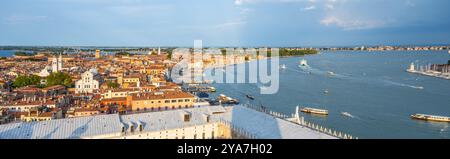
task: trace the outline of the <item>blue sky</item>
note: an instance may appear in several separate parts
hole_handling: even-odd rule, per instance
[[[203,40],[204,46],[234,46],[238,47],[261,46],[328,46],[367,45],[442,44],[450,44],[450,1],[446,0],[199,0],[195,1],[181,0],[9,0],[0,2],[0,45],[42,45],[111,46],[193,46],[193,40]]]

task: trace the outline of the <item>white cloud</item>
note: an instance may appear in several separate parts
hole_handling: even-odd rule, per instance
[[[316,9],[316,6],[314,5],[313,5],[306,7],[303,8],[301,9],[305,11],[312,10]]]
[[[234,4],[239,6],[240,5],[251,3],[268,3],[266,2],[275,3],[287,3],[302,2],[311,1],[309,2],[314,2],[317,0],[234,0]]]
[[[48,19],[48,16],[44,16],[40,15],[39,16],[23,15],[11,15],[11,16],[4,18],[4,23],[7,24],[26,24],[33,23],[42,22]]]
[[[242,3],[242,0],[235,0],[234,3],[236,5],[242,5],[243,1]]]
[[[334,25],[335,25],[346,30],[357,30],[370,29],[382,27],[386,25],[386,22],[378,20],[370,20],[350,19],[344,19],[333,16],[329,16],[331,17],[327,17],[321,20],[320,23],[327,26]]]
[[[360,4],[360,1],[354,0],[234,0],[235,4],[239,7],[246,4],[267,3],[297,3],[304,6],[299,9],[303,11],[319,10],[323,12],[319,14],[323,15],[323,17],[320,21],[320,24],[328,26],[335,26],[343,29],[344,30],[357,30],[372,29],[376,28],[385,27],[392,24],[396,22],[395,20],[389,19],[385,17],[379,17],[375,15],[360,13],[363,11],[359,8],[354,8],[355,4]],[[404,0],[405,4],[409,6],[414,6],[414,0]]]
[[[243,25],[247,23],[246,21],[234,21],[232,22],[228,22],[216,25],[215,24],[215,28],[221,28],[219,29],[226,28],[231,28]]]
[[[259,0],[235,0],[234,3],[234,4],[239,6],[240,5],[244,4],[245,3],[257,2]]]

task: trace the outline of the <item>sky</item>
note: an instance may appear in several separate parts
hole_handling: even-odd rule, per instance
[[[375,45],[415,45],[450,44],[450,0],[444,0],[195,0],[43,0],[6,0],[0,2],[0,45],[55,46],[193,46],[195,40],[202,40],[204,46],[259,47],[263,46],[274,47],[346,46]]]

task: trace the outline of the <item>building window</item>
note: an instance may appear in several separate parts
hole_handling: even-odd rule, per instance
[[[184,122],[189,122],[190,120],[190,115],[189,114],[185,114],[184,117]]]

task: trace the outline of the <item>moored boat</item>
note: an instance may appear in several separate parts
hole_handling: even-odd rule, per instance
[[[252,100],[256,99],[252,96],[247,94],[246,97],[251,100]]]
[[[446,122],[450,122],[450,117],[440,116],[433,115],[421,114],[415,114],[410,116],[412,117],[410,118],[415,119],[429,121]]]
[[[235,104],[239,104],[239,100],[235,99],[234,99],[223,94],[221,94],[217,97],[217,101],[220,103],[225,104],[230,104],[234,105]]]
[[[328,110],[313,108],[306,107],[302,109],[301,108],[301,112],[313,114],[324,115],[328,115]]]

